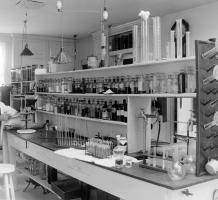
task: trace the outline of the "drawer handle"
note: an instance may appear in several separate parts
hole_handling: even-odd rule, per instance
[[[189,196],[193,196],[193,194],[188,191],[190,190],[186,189],[182,191],[182,195],[183,194],[189,197]]]

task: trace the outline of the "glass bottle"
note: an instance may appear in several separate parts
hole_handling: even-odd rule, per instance
[[[172,78],[172,87],[173,91],[171,92],[175,93],[178,93],[178,74],[177,73],[173,73]]]
[[[67,80],[67,85],[68,89],[67,87],[68,93],[72,93],[72,78],[70,76]]]
[[[113,105],[112,106],[112,120],[117,121],[117,101],[115,100]]]
[[[175,181],[182,180],[185,176],[186,173],[185,168],[179,161],[179,159],[178,152],[173,152],[172,159],[172,163],[170,167],[169,167],[167,171],[168,171],[168,174],[171,179],[171,180]]]
[[[112,108],[113,104],[112,103],[112,99],[109,100],[108,109],[108,119],[111,120],[112,120]]]
[[[114,91],[115,94],[119,94],[119,77],[117,76],[115,80]]]
[[[131,92],[129,93],[134,94],[134,77],[131,77],[130,82],[130,90]]]
[[[97,100],[97,103],[95,107],[95,118],[99,119],[100,118],[99,113],[100,112],[99,109],[100,109],[99,100]]]
[[[119,93],[121,94],[125,94],[125,87],[124,80],[124,76],[121,76],[119,84]]]
[[[119,102],[117,102],[117,121],[121,121],[121,111]]]
[[[72,93],[76,93],[75,90],[75,80],[76,79],[72,78]]]
[[[143,85],[144,87],[144,80],[142,79],[144,79],[142,74],[137,76],[138,86],[138,93],[141,94],[142,94],[144,90]]]
[[[173,93],[172,83],[173,84],[172,78],[172,74],[168,74],[167,83],[167,93]]]
[[[71,113],[71,103],[72,103],[70,99],[69,99],[67,103],[67,107],[66,114],[70,115]]]
[[[125,94],[130,94],[131,93],[130,84],[130,76],[126,76],[124,80],[125,86]]]
[[[115,87],[116,77],[114,77],[113,76],[111,85],[111,89],[115,94],[116,92],[115,91]]]
[[[105,93],[108,89],[107,85],[108,83],[108,78],[104,78],[103,81],[103,90]]]
[[[124,105],[121,103],[119,107],[120,107],[120,121],[123,122],[124,122]]]
[[[91,118],[95,118],[95,110],[96,104],[95,103],[95,99],[93,99],[92,102],[90,109],[90,116]]]
[[[96,90],[96,78],[94,78],[93,81],[92,93],[97,93]]]
[[[186,92],[189,93],[195,92],[196,88],[196,79],[193,67],[189,66],[188,68],[187,66],[187,73],[186,71],[187,75],[187,85]]]
[[[127,122],[128,114],[127,107],[127,103],[125,98],[123,101],[123,103],[124,117],[123,123],[124,122],[128,123]]]
[[[109,118],[108,114],[108,110],[107,101],[105,101],[103,106],[102,109],[102,119],[104,120],[108,120],[108,116]]]

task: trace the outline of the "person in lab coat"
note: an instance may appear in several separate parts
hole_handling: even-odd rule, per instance
[[[19,117],[19,113],[13,108],[9,106],[7,106],[2,102],[0,102],[0,121],[7,121],[12,118]]]

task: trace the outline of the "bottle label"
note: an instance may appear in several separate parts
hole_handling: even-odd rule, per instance
[[[128,112],[126,111],[124,111],[124,117],[128,117]]]
[[[124,110],[121,110],[120,113],[121,116],[124,116]]]
[[[117,110],[117,116],[120,116],[121,114],[121,110]]]

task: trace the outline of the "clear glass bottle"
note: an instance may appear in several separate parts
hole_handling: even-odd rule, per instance
[[[125,92],[125,87],[124,80],[124,76],[121,76],[119,83],[119,94],[124,94]]]
[[[178,94],[178,73],[174,72],[176,73],[173,73],[172,78],[172,92],[176,94],[177,92]]]
[[[138,93],[141,94],[143,93],[144,89],[144,79],[142,74],[141,74],[137,76],[138,86]]]

